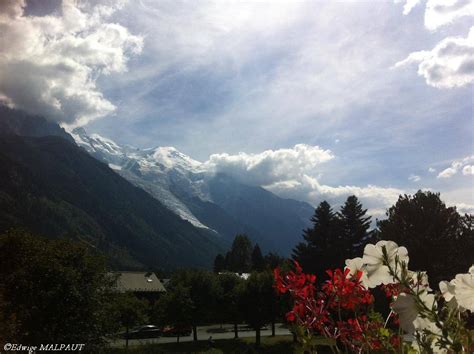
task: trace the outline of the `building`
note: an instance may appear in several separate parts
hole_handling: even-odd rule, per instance
[[[154,273],[148,272],[121,271],[112,273],[117,277],[116,282],[116,287],[117,291],[125,293],[126,292],[130,292],[136,295],[137,297],[146,299],[154,302],[158,298],[160,294],[167,291],[161,282]]]

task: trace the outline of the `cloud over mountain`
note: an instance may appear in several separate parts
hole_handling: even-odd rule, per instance
[[[0,4],[0,100],[9,105],[70,125],[81,125],[111,113],[116,109],[115,105],[104,96],[98,88],[96,82],[100,76],[124,72],[127,68],[127,62],[131,55],[141,53],[143,39],[130,33],[124,26],[106,21],[116,10],[123,6],[122,2],[97,3],[93,6],[87,3],[70,0],[63,0],[61,7],[52,14],[44,16],[25,15],[25,0],[4,0]]]
[[[256,154],[241,153],[234,155],[230,155],[226,153],[211,155],[209,159],[205,164],[207,170],[217,173],[224,172],[240,180],[240,181],[254,185],[268,185],[284,181],[301,178],[304,174],[315,170],[320,164],[335,158],[330,150],[325,150],[317,146],[311,146],[303,144],[297,144],[292,148],[273,150],[269,150]]]
[[[333,186],[319,183],[319,169],[321,165],[335,158],[334,154],[329,150],[325,150],[317,146],[311,146],[303,144],[297,144],[293,148],[273,150],[269,150],[256,154],[239,153],[234,155],[226,154],[213,154],[204,164],[206,170],[215,173],[221,172],[232,176],[241,182],[253,185],[262,186],[280,196],[306,201],[314,205],[325,199],[335,204],[341,204],[348,195],[355,195],[360,198],[372,214],[379,216],[384,213],[386,208],[393,204],[404,191],[396,188],[388,188],[372,185],[362,186],[347,185]]]

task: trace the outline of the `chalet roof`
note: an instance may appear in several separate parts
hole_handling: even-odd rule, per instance
[[[166,292],[165,288],[163,285],[154,273],[146,272],[138,272],[124,271],[122,272],[116,272],[113,274],[117,275],[117,287],[118,291],[123,292],[129,291],[134,292]]]

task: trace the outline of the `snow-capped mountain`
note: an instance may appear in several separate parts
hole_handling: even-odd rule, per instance
[[[231,240],[236,234],[246,233],[265,249],[275,251],[287,255],[299,240],[302,230],[308,226],[313,209],[309,204],[293,200],[281,198],[260,187],[243,185],[223,174],[215,175],[207,170],[205,164],[195,160],[172,147],[159,147],[148,149],[140,149],[129,146],[122,146],[109,139],[96,134],[88,135],[84,129],[79,128],[70,133],[78,144],[96,158],[106,163],[114,170],[132,183],[146,191],[173,212],[197,227],[211,230],[217,235]]]
[[[98,159],[108,164],[111,168],[137,186],[145,190],[182,218],[191,222],[195,227],[208,228],[198,220],[188,208],[170,190],[174,179],[178,178],[189,186],[189,190],[203,199],[207,197],[199,188],[200,184],[197,176],[202,175],[201,163],[188,157],[172,147],[160,147],[142,150],[129,146],[120,146],[111,140],[96,134],[88,135],[84,129],[78,128],[71,132],[76,143]],[[189,179],[194,179],[193,184]]]

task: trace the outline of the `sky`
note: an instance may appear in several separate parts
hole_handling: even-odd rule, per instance
[[[263,186],[281,196],[308,201],[314,205],[325,199],[337,204],[350,194],[356,194],[377,218],[404,193],[412,194],[419,189],[441,192],[442,200],[464,212],[474,213],[473,85],[474,81],[474,0],[300,1],[281,0],[253,1],[220,0],[212,1],[146,0],[115,1],[29,0],[1,0],[0,5],[0,102],[46,117],[68,128],[82,126],[90,133],[97,133],[120,143],[139,147],[172,146],[208,166],[212,171],[225,172],[246,183]]]

